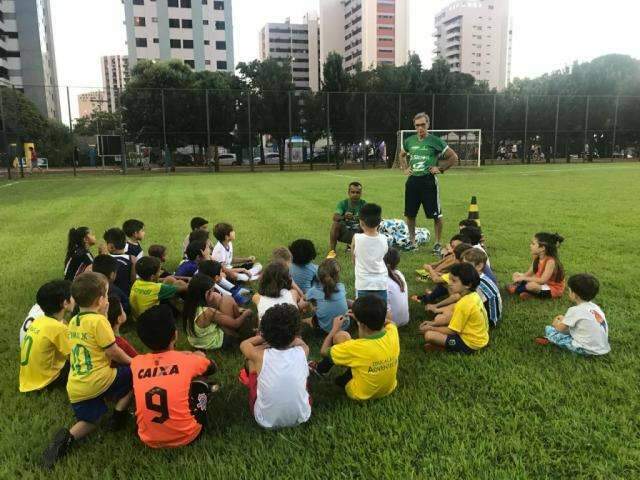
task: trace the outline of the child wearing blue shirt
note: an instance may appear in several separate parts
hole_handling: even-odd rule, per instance
[[[318,266],[311,262],[316,258],[317,254],[314,244],[310,240],[304,239],[297,239],[289,247],[292,257],[292,263],[289,269],[293,280],[300,288],[305,295],[313,284],[317,282],[317,278]]]
[[[345,315],[349,308],[344,284],[339,282],[340,267],[336,260],[332,259],[326,259],[319,265],[318,272],[319,284],[314,284],[307,292],[306,296],[308,301],[312,303],[315,307],[315,314],[313,318],[310,322],[314,327],[318,327],[327,333],[332,329],[334,318]],[[347,330],[349,326],[348,319],[343,325],[343,330]]]

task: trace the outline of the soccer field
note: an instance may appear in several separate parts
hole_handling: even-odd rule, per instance
[[[597,275],[602,287],[596,301],[605,310],[610,328],[611,353],[603,358],[585,358],[534,344],[533,340],[551,320],[571,306],[567,295],[559,301],[516,300],[503,294],[505,312],[500,326],[492,331],[489,347],[473,357],[423,352],[416,326],[425,318],[421,307],[413,305],[411,324],[401,330],[401,351],[397,390],[386,399],[360,404],[349,401],[331,380],[312,381],[313,413],[308,424],[292,429],[266,432],[257,426],[248,409],[246,389],[235,380],[243,361],[238,351],[214,356],[221,370],[216,378],[222,387],[209,406],[209,428],[205,436],[189,447],[170,451],[152,451],[137,439],[133,417],[126,432],[114,433],[100,430],[79,444],[55,467],[58,478],[292,478],[584,478],[640,478],[640,352],[640,284],[638,242],[640,210],[640,164],[594,164],[491,167],[450,171],[440,179],[445,221],[444,240],[457,232],[457,221],[466,217],[470,196],[477,195],[490,261],[503,287],[515,270],[525,271],[529,263],[529,240],[538,231],[558,232],[566,238],[559,255],[569,275],[585,271]],[[329,225],[336,202],[346,197],[347,184],[353,179],[363,182],[363,199],[382,205],[384,218],[402,218],[405,179],[397,170],[240,174],[201,174],[59,177],[55,176],[0,183],[1,333],[0,416],[0,478],[45,478],[36,464],[53,431],[74,421],[64,389],[33,395],[18,394],[18,330],[42,282],[62,277],[67,231],[72,226],[89,225],[100,239],[104,230],[132,217],[145,221],[145,248],[156,242],[169,246],[169,269],[177,266],[181,247],[192,216],[233,223],[238,237],[233,246],[238,255],[254,255],[266,263],[273,248],[303,237],[313,240],[321,258],[327,249]],[[425,287],[415,280],[414,270],[433,258],[430,246],[402,255],[401,268],[414,294]],[[338,256],[350,298],[354,295],[353,268],[341,245]],[[140,350],[144,350],[129,324],[125,336]],[[311,358],[319,358],[320,337],[311,341]],[[417,225],[433,228],[422,217]],[[180,338],[179,348],[186,348],[186,339]]]

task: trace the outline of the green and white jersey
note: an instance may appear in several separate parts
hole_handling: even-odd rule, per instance
[[[428,134],[425,138],[420,140],[416,134],[407,138],[402,145],[409,158],[408,160],[414,176],[422,176],[430,174],[429,168],[438,164],[438,156],[449,148],[445,141],[433,134]]]

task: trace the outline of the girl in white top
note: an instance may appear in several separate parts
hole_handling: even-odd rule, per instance
[[[290,304],[300,309],[306,308],[306,302],[293,287],[292,280],[287,266],[281,262],[273,262],[266,267],[261,277],[258,292],[253,297],[253,302],[257,306],[259,322],[267,310],[275,305],[282,304]]]
[[[387,269],[387,302],[392,315],[392,321],[398,326],[403,326],[409,323],[409,314],[408,291],[407,284],[404,275],[397,268],[400,262],[400,253],[394,248],[390,248],[384,258]]]
[[[384,260],[384,256],[387,252],[388,248],[387,238],[378,232],[378,227],[381,221],[381,207],[373,203],[369,203],[362,207],[360,214],[360,223],[363,233],[354,235],[352,242],[352,255],[355,266],[355,287],[358,294],[366,292],[370,293],[377,292],[386,300],[387,282],[387,270]]]
[[[300,318],[298,310],[294,306],[285,304],[272,307],[264,315],[260,329],[260,334],[241,343],[240,348],[246,359],[246,367],[241,378],[249,389],[249,401],[251,410],[257,423],[267,429],[297,426],[310,419],[311,411],[310,397],[306,387],[309,373],[307,358],[310,349],[297,335],[300,328]]]

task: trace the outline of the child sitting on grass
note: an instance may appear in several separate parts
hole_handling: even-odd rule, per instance
[[[455,264],[451,269],[449,288],[452,294],[456,294],[461,297],[455,304],[450,320],[444,317],[431,321],[424,321],[419,328],[420,332],[424,334],[424,338],[426,342],[424,347],[426,351],[441,350],[470,354],[485,347],[489,341],[489,330],[487,314],[480,296],[476,292],[481,279],[472,264],[466,263]]]
[[[189,243],[189,244],[185,252],[186,259],[182,261],[176,270],[175,275],[179,277],[192,277],[197,272],[199,263],[203,261],[211,259],[211,251],[206,241],[202,240],[197,240]]]
[[[565,286],[564,279],[564,269],[559,259],[558,248],[564,238],[556,233],[541,232],[534,235],[530,243],[530,250],[533,257],[533,263],[526,273],[515,272],[512,277],[514,283],[507,286],[509,293],[519,295],[521,299],[536,297],[544,299],[553,298],[560,298],[563,294]]]
[[[309,348],[302,339],[298,336],[301,324],[299,311],[293,305],[279,304],[270,308],[264,313],[260,327],[260,334],[241,342],[240,349],[246,360],[246,366],[240,375],[240,381],[249,388],[249,408],[257,423],[264,428],[271,429],[297,426],[308,421],[311,415],[311,399],[307,389],[309,370],[307,359]]]
[[[290,251],[287,247],[278,247],[272,251],[271,262],[280,262],[284,263],[291,274],[292,270],[291,268],[292,266],[293,257]],[[292,289],[296,291],[300,298],[306,298],[305,292],[300,288],[292,277]]]
[[[304,310],[307,305],[304,299],[293,288],[292,281],[289,270],[285,264],[281,262],[273,262],[266,267],[262,274],[259,285],[258,293],[254,294],[252,299],[257,308],[258,316],[258,320],[261,321],[262,317],[267,310],[273,306],[279,304],[290,304],[295,306],[300,310]]]
[[[392,320],[398,327],[403,326],[409,323],[408,287],[404,275],[397,268],[400,262],[400,254],[398,250],[390,247],[384,258],[388,273],[387,286],[387,291],[388,303],[392,316]]]
[[[292,257],[292,262],[289,269],[293,280],[305,294],[317,280],[318,266],[311,262],[316,258],[317,254],[314,244],[310,240],[304,239],[297,239],[289,247]]]
[[[116,339],[116,343],[129,357],[133,358],[138,354],[134,347],[123,337],[120,334],[120,328],[127,320],[127,316],[119,299],[115,296],[109,296],[109,305],[108,307],[107,318],[112,328]],[[117,365],[112,362],[112,366],[114,367]]]
[[[208,233],[208,227],[209,221],[201,217],[193,217],[190,222],[191,232],[185,238],[183,242],[183,246],[182,251],[185,252],[189,244],[192,240],[190,237],[193,232],[198,231],[204,231]]]
[[[127,239],[127,244],[124,252],[139,259],[144,255],[143,249],[140,242],[144,239],[145,233],[144,228],[144,224],[142,221],[134,219],[129,219],[124,222],[122,228],[126,235]]]
[[[108,253],[118,261],[118,267],[114,284],[118,286],[126,295],[129,295],[132,285],[136,279],[135,265],[136,261],[136,257],[124,252],[126,249],[126,236],[123,230],[116,228],[112,228],[104,232],[103,238],[106,243],[106,252],[101,249],[101,253]]]
[[[96,256],[90,271],[103,274],[109,281],[109,295],[117,297],[125,311],[130,313],[129,295],[126,294],[114,283],[119,266],[118,260],[110,255],[101,254]]]
[[[448,286],[449,285],[450,273],[439,274],[434,272],[432,274],[432,281],[436,284],[432,290],[426,289],[424,295],[418,296],[415,295],[411,297],[411,301],[419,302],[426,305],[436,304],[434,308],[440,308],[451,304],[457,302],[457,297],[450,298]],[[462,254],[473,247],[469,244],[465,243],[458,243],[454,249],[454,254],[455,264],[459,264],[461,261]],[[437,302],[445,296],[448,296],[443,301]],[[452,265],[449,270],[454,266]]]
[[[36,317],[29,325],[21,342],[20,355],[19,386],[19,392],[30,392],[66,383],[69,371],[68,357],[70,352],[70,347],[68,339],[68,328],[66,324],[66,316],[74,310],[75,304],[70,292],[71,282],[64,280],[55,280],[41,286],[36,294],[37,303],[41,308],[44,315]]]
[[[348,367],[344,374],[336,378],[335,383],[344,389],[348,398],[361,401],[384,397],[393,392],[397,385],[397,372],[400,347],[397,327],[387,317],[386,303],[376,295],[369,295],[356,298],[349,316],[357,323],[359,339],[352,339],[348,332],[343,331],[345,317],[335,317],[331,330],[326,337],[321,348],[321,353],[325,358],[318,364],[309,365],[318,374],[323,376],[335,365]]]
[[[219,223],[214,228],[214,236],[218,241],[213,249],[212,255],[212,259],[221,263],[224,271],[231,281],[246,282],[256,280],[261,272],[263,267],[258,263],[255,263],[255,257],[238,257],[234,256],[233,246],[233,242],[236,238],[236,234],[232,225],[225,223]]]
[[[76,277],[71,287],[71,294],[79,308],[79,313],[70,320],[68,334],[71,353],[70,358],[71,368],[67,384],[67,391],[77,422],[69,429],[63,428],[57,431],[47,449],[43,452],[42,463],[45,468],[51,469],[59,459],[65,455],[74,442],[92,433],[97,427],[98,420],[107,412],[106,399],[112,399],[116,402],[114,412],[110,424],[112,430],[117,430],[123,427],[128,415],[127,408],[131,399],[132,378],[129,366],[131,358],[118,347],[113,331],[106,317],[108,306],[108,280],[104,275],[92,272],[86,272]],[[112,361],[120,365],[116,369],[110,366]]]
[[[167,302],[179,294],[186,292],[187,288],[186,283],[173,277],[167,277],[161,282],[159,282],[159,275],[161,267],[160,260],[155,257],[145,256],[137,262],[136,269],[139,277],[132,286],[129,300],[134,318],[137,318],[148,309],[163,302]]]
[[[138,436],[143,443],[152,448],[164,448],[186,446],[199,437],[207,423],[207,405],[213,390],[206,379],[217,371],[216,364],[200,352],[183,352],[175,350],[177,334],[172,310],[166,305],[160,305],[149,308],[138,320],[137,327],[138,336],[151,353],[136,356],[131,362]]]
[[[466,237],[460,234],[455,234],[450,240],[449,245],[443,249],[443,256],[440,261],[429,264],[424,264],[423,267],[428,277],[439,276],[445,273],[448,273],[453,264],[457,263],[454,252],[456,246],[462,243],[470,244],[470,240]]]
[[[91,246],[95,245],[96,241],[95,236],[89,227],[80,227],[78,228],[71,228],[68,233],[68,240],[67,251],[65,259],[64,280],[72,281],[76,276],[84,272],[86,268],[93,263],[93,256],[90,251]]]
[[[312,319],[305,319],[304,322],[309,324],[315,328],[319,328],[326,333],[330,331],[333,325],[333,319],[338,316],[342,317],[348,310],[348,302],[346,298],[346,289],[343,283],[339,282],[340,268],[338,262],[334,259],[324,259],[318,268],[317,275],[319,279],[319,284],[314,284],[307,292],[307,301],[311,303],[315,308],[315,313]],[[349,328],[348,320],[343,326],[344,331]]]
[[[463,263],[468,263],[474,266],[480,277],[480,282],[476,291],[482,300],[488,316],[490,327],[496,327],[501,318],[502,310],[502,300],[498,286],[483,272],[487,259],[486,253],[478,249],[472,248],[464,252],[461,259]]]
[[[536,342],[543,345],[551,343],[572,352],[582,355],[606,355],[610,350],[608,338],[609,329],[604,313],[599,306],[592,301],[599,292],[599,281],[592,275],[583,273],[571,276],[568,280],[569,292],[569,298],[576,305],[569,308],[564,316],[560,315],[555,318],[552,325],[545,327],[545,338],[537,338]]]
[[[189,283],[182,314],[184,327],[189,343],[193,348],[204,351],[209,351],[234,346],[241,340],[253,334],[254,323],[251,310],[236,311],[232,310],[225,313],[221,310],[212,306],[221,303],[220,297],[216,298],[215,285],[215,279],[198,272]]]
[[[386,237],[378,232],[378,228],[381,222],[382,209],[379,205],[372,203],[367,203],[360,210],[360,227],[364,233],[356,233],[353,237],[351,248],[353,262],[355,266],[355,279],[356,297],[376,295],[386,303],[387,299],[387,268],[384,262],[384,256],[387,252],[388,246]]]
[[[155,257],[159,259],[161,263],[161,266],[159,278],[163,279],[169,276],[174,276],[171,272],[166,271],[164,268],[164,264],[166,263],[167,255],[167,248],[163,245],[155,244],[150,246],[149,245],[148,254],[151,257]]]

